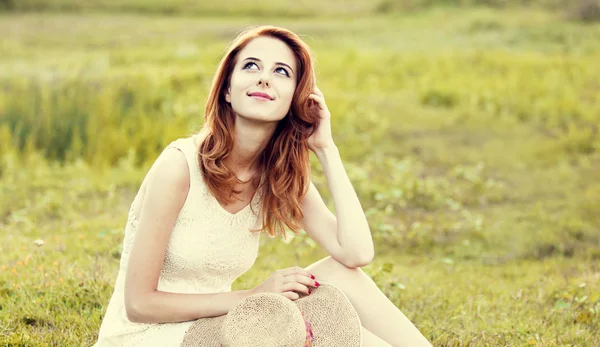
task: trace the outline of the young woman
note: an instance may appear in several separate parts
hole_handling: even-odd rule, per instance
[[[120,266],[115,288],[100,329],[97,346],[179,346],[188,327],[197,319],[225,314],[245,297],[260,292],[278,293],[292,300],[298,299],[298,292],[308,294],[321,280],[334,284],[345,292],[358,313],[363,325],[365,346],[431,346],[416,328],[386,297],[360,268],[373,260],[374,248],[368,225],[360,203],[343,167],[338,150],[332,138],[329,112],[323,95],[316,85],[310,49],[298,36],[286,29],[270,26],[248,28],[236,38],[219,64],[206,105],[204,126],[196,135],[176,140],[168,145],[148,172],[131,206],[126,227]],[[284,226],[295,232],[302,229],[331,255],[305,268],[296,267],[277,270],[256,288],[232,292],[231,283],[252,266],[257,256],[260,231],[266,231],[272,238],[281,232],[285,238]],[[310,179],[309,150],[315,153],[323,167],[335,205],[336,215],[330,212]]]

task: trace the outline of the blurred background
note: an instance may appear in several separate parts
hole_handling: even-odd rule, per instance
[[[600,3],[596,0],[296,0],[292,1],[124,0],[0,0],[0,346],[83,346],[94,342],[116,278],[127,211],[150,165],[169,142],[198,130],[202,124],[204,105],[217,64],[230,41],[248,25],[270,24],[286,27],[301,36],[314,51],[319,86],[328,100],[335,140],[368,219],[376,246],[376,259],[363,269],[436,346],[598,346],[600,326],[600,59]],[[285,242],[263,236],[258,260],[252,269],[234,283],[234,289],[248,289],[264,281],[274,270],[295,265],[305,266],[327,255],[303,234]],[[333,206],[319,162],[311,156],[314,181],[332,211]]]

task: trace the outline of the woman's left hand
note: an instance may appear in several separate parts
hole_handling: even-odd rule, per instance
[[[316,153],[318,150],[322,150],[326,148],[335,146],[332,136],[331,127],[331,115],[325,102],[323,94],[316,85],[313,93],[309,95],[309,100],[313,100],[318,108],[320,121],[318,128],[308,140],[309,149]]]

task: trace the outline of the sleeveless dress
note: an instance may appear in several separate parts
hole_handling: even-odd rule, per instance
[[[259,189],[248,205],[240,211],[234,214],[225,210],[210,192],[205,184],[198,165],[197,150],[192,137],[174,140],[165,149],[176,148],[185,155],[190,172],[190,184],[188,196],[178,216],[168,244],[158,284],[158,291],[178,293],[211,293],[230,292],[232,283],[241,275],[251,268],[257,258],[260,233],[253,233],[249,230],[260,225],[259,210],[261,197]],[[124,301],[124,287],[128,261],[134,237],[144,237],[143,229],[138,233],[138,221],[134,215],[132,203],[128,216],[118,274],[113,292],[99,331],[96,347],[171,346],[180,346],[185,333],[193,322],[151,324],[130,322],[127,318]]]

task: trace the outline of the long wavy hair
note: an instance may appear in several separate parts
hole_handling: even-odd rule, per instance
[[[260,165],[259,174],[252,179],[252,184],[262,196],[260,207],[263,228],[251,230],[258,233],[266,229],[269,236],[274,238],[279,232],[286,238],[285,225],[296,234],[300,231],[299,221],[303,218],[301,202],[308,190],[310,182],[310,166],[307,140],[317,128],[319,121],[318,112],[308,98],[315,85],[315,78],[312,54],[308,46],[294,33],[286,29],[269,25],[246,28],[231,42],[216,71],[205,108],[205,120],[201,130],[198,157],[201,173],[208,188],[218,201],[225,203],[233,202],[232,195],[236,193],[235,186],[239,181],[234,172],[226,166],[224,160],[232,151],[234,142],[233,133],[235,122],[235,115],[231,105],[226,102],[224,92],[227,88],[240,51],[254,38],[265,36],[279,39],[293,51],[297,62],[297,75],[296,88],[290,108],[286,115],[278,124],[266,147],[259,157]],[[264,177],[260,185],[260,176]]]

